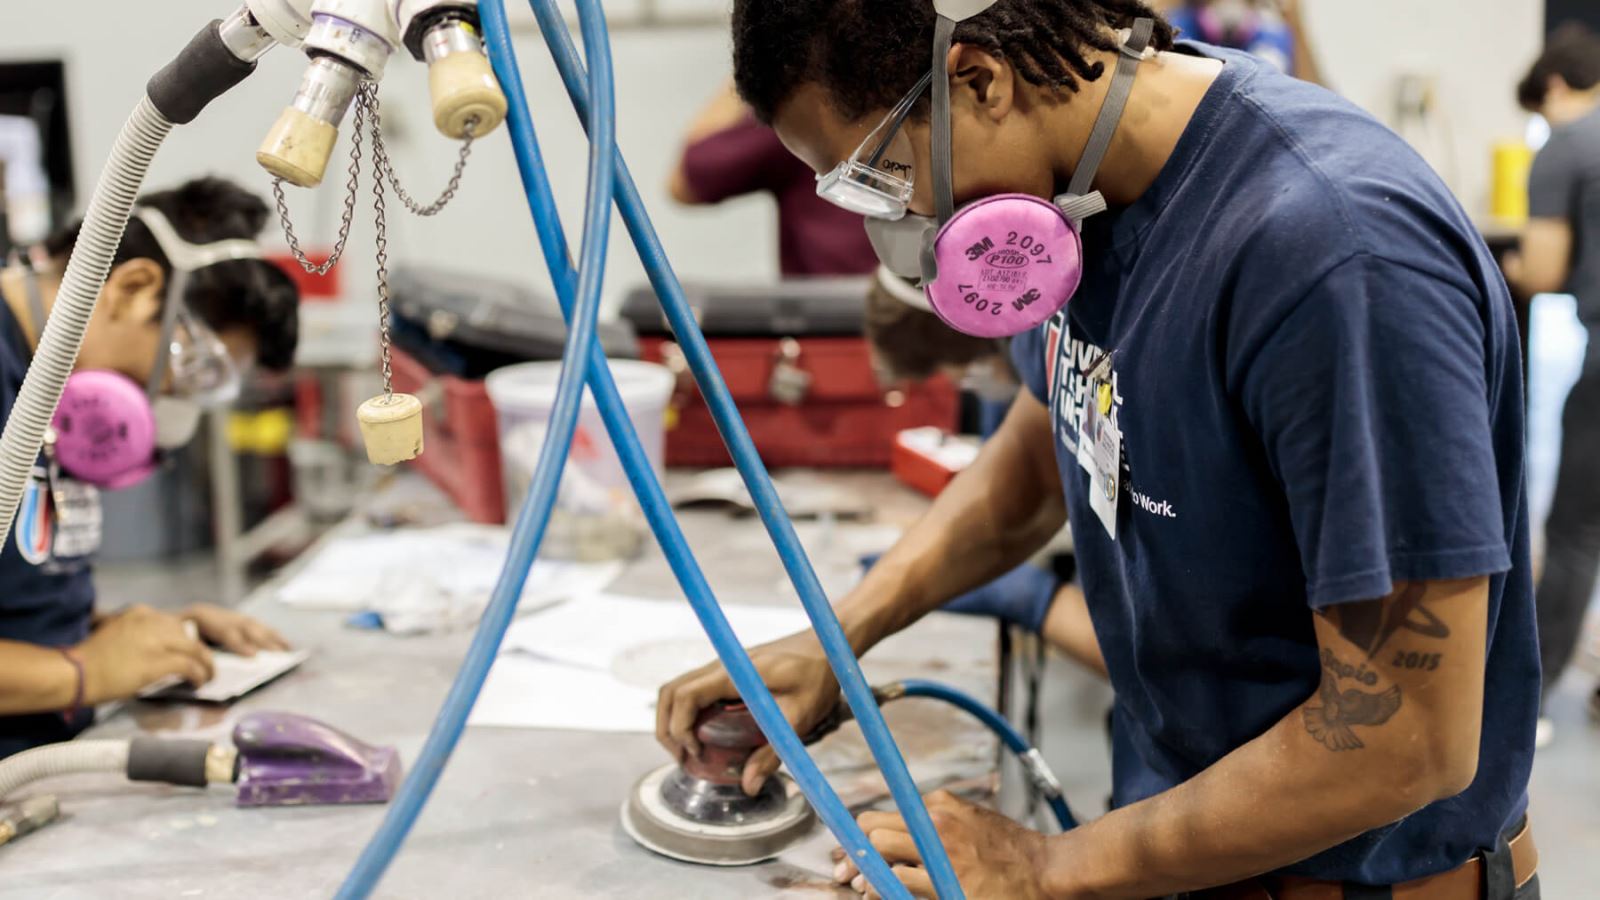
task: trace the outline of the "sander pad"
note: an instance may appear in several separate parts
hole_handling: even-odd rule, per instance
[[[722,704],[703,710],[695,730],[702,747],[701,755],[680,765],[669,764],[639,779],[620,808],[623,828],[638,844],[663,856],[687,862],[719,866],[746,866],[773,858],[810,833],[815,815],[793,779],[781,774],[771,777],[756,796],[745,795],[739,781],[748,756],[767,742],[743,704]]]

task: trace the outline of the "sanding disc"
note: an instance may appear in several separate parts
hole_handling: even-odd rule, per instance
[[[662,785],[679,767],[669,764],[644,776],[629,793],[621,808],[621,820],[624,830],[640,845],[663,856],[691,863],[720,866],[740,866],[756,864],[773,858],[808,835],[814,823],[814,814],[797,785],[785,774],[774,775],[783,788],[784,804],[780,814],[753,823],[738,825],[707,824],[688,819],[668,807],[662,799]]]

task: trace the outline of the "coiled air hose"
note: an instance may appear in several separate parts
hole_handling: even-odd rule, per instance
[[[74,367],[80,347],[152,159],[174,126],[147,96],[140,100],[118,137],[93,194],[71,257],[33,360],[0,437],[0,541],[8,538],[25,488],[37,460],[64,386]]]

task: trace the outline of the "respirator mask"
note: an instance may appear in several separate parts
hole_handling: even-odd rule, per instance
[[[240,371],[219,337],[187,308],[184,298],[191,273],[223,262],[263,258],[259,246],[251,240],[226,240],[198,246],[183,240],[160,211],[142,206],[134,213],[151,233],[172,267],[172,278],[163,307],[157,356],[144,386],[118,372],[103,370],[76,371],[68,379],[52,422],[52,438],[46,446],[61,469],[78,481],[113,490],[131,487],[154,474],[164,453],[181,448],[194,437],[204,410],[227,407],[239,396]],[[26,276],[26,289],[33,319],[41,328],[46,316],[35,272],[29,267]]]
[[[997,0],[935,0],[936,20],[932,68],[846,161],[818,180],[818,195],[866,218],[866,231],[882,264],[895,274],[920,282],[932,310],[949,326],[968,335],[989,338],[1011,337],[1040,326],[1066,305],[1078,288],[1083,272],[1081,221],[1107,208],[1102,195],[1089,191],[1123,115],[1139,64],[1154,53],[1147,49],[1155,25],[1151,19],[1138,19],[1124,40],[1110,88],[1068,190],[1052,202],[1022,194],[997,195],[956,210],[953,195],[952,124],[947,61],[957,25],[989,9]],[[907,213],[915,184],[910,141],[902,126],[924,91],[932,86],[932,177],[937,216],[926,217]]]

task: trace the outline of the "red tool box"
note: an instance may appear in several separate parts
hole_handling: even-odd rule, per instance
[[[424,406],[424,453],[411,463],[450,496],[471,521],[496,524],[504,522],[506,510],[496,416],[482,380],[469,380],[450,375],[436,375],[397,347],[391,352],[394,390],[419,396]]]
[[[926,425],[954,430],[960,417],[957,387],[942,376],[921,384],[886,390],[878,382],[861,328],[868,278],[789,281],[768,288],[685,288],[708,343],[764,461],[770,467],[888,467],[898,432]],[[629,296],[623,315],[638,330],[641,358],[665,365],[679,373],[680,387],[669,412],[665,462],[670,466],[704,467],[729,465],[730,459],[708,409],[694,385],[681,352],[666,328],[653,292],[644,289]]]
[[[473,522],[498,523],[505,521],[506,507],[496,413],[482,380],[491,370],[520,362],[559,359],[567,330],[554,301],[515,283],[433,268],[401,268],[392,276],[394,349],[392,367],[395,390],[417,395],[424,405],[425,453],[411,464],[447,493]],[[632,328],[622,322],[604,324],[597,333],[608,358],[633,358],[638,354]]]

